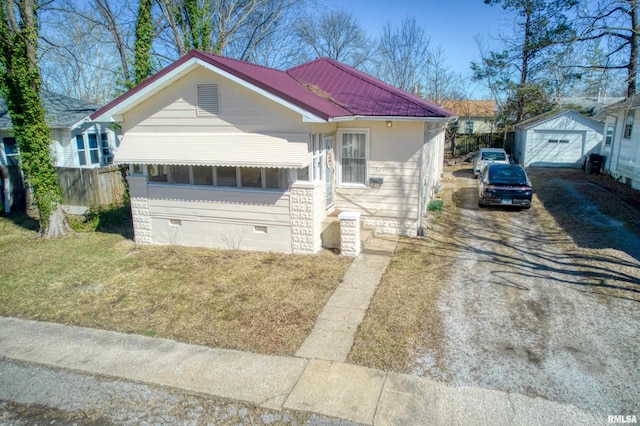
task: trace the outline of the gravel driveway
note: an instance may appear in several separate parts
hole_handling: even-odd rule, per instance
[[[443,350],[437,353],[427,348],[416,355],[414,373],[461,386],[473,386],[516,392],[571,404],[599,415],[640,415],[640,240],[637,230],[620,220],[608,216],[592,203],[581,186],[550,171],[531,172],[539,186],[532,210],[515,211],[498,208],[478,208],[476,182],[469,168],[448,173],[447,185],[452,185],[452,200],[460,209],[457,225],[448,229],[448,244],[456,253],[455,270],[440,295],[437,305],[444,327],[443,341],[438,343]]]

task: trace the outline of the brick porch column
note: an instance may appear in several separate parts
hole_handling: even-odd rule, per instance
[[[128,176],[130,194],[130,198],[133,222],[134,236],[136,244],[145,245],[153,244],[151,218],[149,208],[147,184],[147,178],[144,176]]]
[[[324,186],[322,182],[298,182],[291,185],[290,196],[290,217],[292,233],[292,252],[295,254],[311,254],[316,253],[321,250],[321,221],[327,215],[324,211]]]
[[[338,217],[340,221],[340,250],[342,255],[353,257],[357,256],[361,252],[360,229],[360,212],[341,212]]]

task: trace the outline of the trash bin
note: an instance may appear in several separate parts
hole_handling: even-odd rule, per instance
[[[604,161],[605,157],[601,155],[597,154],[589,154],[586,159],[585,165],[584,169],[586,174],[600,174]]]

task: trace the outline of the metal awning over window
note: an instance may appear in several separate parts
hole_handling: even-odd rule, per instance
[[[299,168],[308,166],[312,160],[308,145],[309,136],[305,134],[296,134],[281,136],[246,133],[203,134],[172,133],[126,133],[114,159],[116,164],[158,164],[256,167]]]

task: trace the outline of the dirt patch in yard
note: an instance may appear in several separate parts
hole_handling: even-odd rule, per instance
[[[442,193],[445,206],[442,212],[433,216],[425,239],[403,240],[371,304],[372,315],[367,316],[359,332],[351,359],[369,366],[430,377],[456,386],[473,386],[527,394],[574,405],[604,416],[614,414],[637,414],[640,410],[640,349],[638,345],[640,325],[640,240],[639,233],[640,214],[634,204],[625,202],[625,193],[635,199],[627,189],[618,192],[606,177],[591,178],[577,170],[552,170],[534,169],[530,174],[536,190],[532,209],[519,211],[496,208],[477,208],[476,181],[470,169],[457,167],[447,171]],[[414,327],[397,328],[370,341],[369,330],[385,329],[385,317],[400,318]],[[370,356],[377,341],[389,347],[399,347],[392,356]],[[393,299],[410,300],[404,314],[396,314],[401,305],[385,308]],[[397,274],[410,275],[411,269],[417,272],[400,290],[395,283]],[[422,299],[416,308],[413,298]]]

